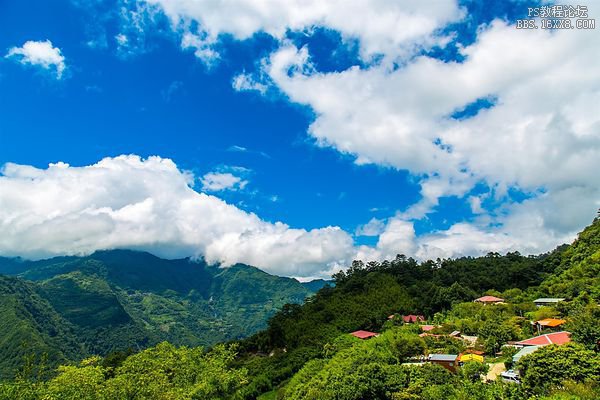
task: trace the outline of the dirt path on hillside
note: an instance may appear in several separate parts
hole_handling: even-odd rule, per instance
[[[498,362],[500,363],[489,364],[490,368],[489,371],[486,376],[485,379],[489,381],[494,381],[504,370],[505,372],[505,367],[504,362]]]

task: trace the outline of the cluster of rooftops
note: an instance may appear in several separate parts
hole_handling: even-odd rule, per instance
[[[539,298],[533,301],[533,302],[537,307],[555,305],[560,302],[566,300],[563,298]],[[489,295],[488,295],[475,299],[474,302],[486,304],[496,304],[505,303],[504,299]]]
[[[540,347],[548,345],[561,345],[570,342],[571,333],[566,331],[557,331],[543,334],[516,342],[509,342],[505,345],[521,349],[513,356],[513,362],[517,362],[522,357],[535,351]],[[457,366],[461,366],[464,362],[473,361],[484,362],[484,352],[470,348],[463,354],[430,354],[425,361],[438,364],[451,371],[455,371]],[[460,331],[455,331],[447,335],[439,335],[428,333],[438,326],[425,324],[426,318],[422,315],[410,315],[400,315],[402,321],[406,324],[419,324],[422,332],[420,336],[432,336],[436,337],[445,336],[461,339],[466,342],[468,347],[473,345],[478,338],[474,336],[461,335]],[[565,319],[546,318],[531,323],[537,329],[540,334],[542,330],[549,329],[556,329],[566,323]],[[538,307],[550,305],[554,305],[566,299],[560,298],[541,298],[533,301]],[[474,300],[476,302],[487,304],[497,304],[504,303],[504,299],[487,295]],[[379,335],[378,333],[364,330],[359,330],[349,333],[353,336],[365,340]],[[389,316],[387,320],[392,320],[398,317],[394,314]]]

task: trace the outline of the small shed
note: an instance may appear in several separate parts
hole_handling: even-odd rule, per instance
[[[535,300],[534,299],[534,304],[539,307],[544,306],[551,306],[556,305],[556,304],[565,300],[564,298],[539,298]]]
[[[349,334],[360,339],[370,339],[370,338],[378,336],[378,334],[373,332],[363,330],[359,330],[351,333]]]
[[[456,372],[457,365],[458,359],[458,355],[450,354],[429,354],[428,361],[432,363],[437,364],[452,372]]]

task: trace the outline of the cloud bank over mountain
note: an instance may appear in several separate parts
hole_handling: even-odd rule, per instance
[[[93,165],[75,168],[64,163],[51,164],[46,170],[24,165],[6,164],[0,176],[0,224],[3,234],[0,238],[0,253],[7,256],[21,256],[34,259],[66,254],[87,254],[99,249],[124,248],[146,250],[163,257],[204,257],[208,262],[229,265],[240,262],[258,266],[271,273],[290,276],[305,276],[320,275],[324,269],[333,268],[346,259],[353,252],[351,236],[335,226],[312,230],[294,229],[281,222],[269,223],[211,195],[197,192],[191,188],[195,178],[189,173],[179,170],[171,160],[153,157],[144,160],[137,156],[130,155],[104,159]]]
[[[468,224],[456,224],[448,230],[417,237],[412,222],[393,217],[385,225],[372,221],[370,225],[378,225],[380,235],[375,246],[355,246],[352,236],[338,227],[327,227],[311,230],[297,229],[280,222],[267,222],[216,197],[193,189],[196,178],[189,172],[179,170],[171,160],[155,157],[144,159],[134,155],[124,155],[113,158],[106,158],[93,165],[76,167],[63,163],[52,164],[46,169],[8,163],[4,166],[0,178],[0,225],[4,233],[0,238],[0,254],[36,259],[60,255],[80,255],[103,249],[124,248],[144,250],[166,258],[189,257],[203,257],[210,263],[220,263],[225,266],[241,263],[255,265],[273,274],[303,278],[326,277],[358,258],[368,260],[390,258],[401,252],[423,259],[485,252],[522,249],[525,242],[514,238],[504,231],[483,232]],[[536,251],[540,240],[554,240],[558,238],[537,238],[538,242],[532,243],[525,250]],[[528,236],[526,230],[520,235]]]

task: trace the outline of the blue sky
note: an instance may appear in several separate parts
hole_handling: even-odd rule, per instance
[[[522,173],[525,163],[506,175],[498,173],[511,159],[488,165],[484,151],[476,161],[463,153],[479,151],[477,146],[457,140],[456,129],[470,129],[474,137],[492,121],[473,125],[510,101],[512,94],[502,91],[513,82],[483,82],[480,86],[490,88],[443,106],[454,112],[432,117],[433,130],[443,131],[431,144],[457,168],[446,171],[424,145],[412,151],[398,139],[371,146],[369,141],[356,140],[356,135],[375,138],[379,129],[394,137],[389,127],[365,127],[358,112],[356,124],[348,125],[353,113],[341,123],[332,104],[320,105],[313,86],[304,89],[296,82],[347,76],[353,68],[373,80],[372,88],[385,87],[380,82],[418,67],[423,60],[461,67],[485,42],[484,35],[493,48],[494,30],[506,29],[514,32],[514,20],[526,16],[528,6],[536,6],[536,2],[449,2],[447,15],[435,15],[435,29],[396,42],[390,50],[388,38],[368,31],[359,32],[336,21],[332,12],[331,21],[299,28],[291,22],[280,32],[267,17],[248,35],[244,26],[226,26],[217,19],[203,18],[204,12],[219,16],[219,10],[169,9],[160,1],[62,1],[0,2],[0,52],[7,55],[0,62],[0,164],[11,163],[45,169],[49,163],[63,162],[75,167],[91,166],[106,157],[134,154],[145,158],[156,155],[173,161],[180,170],[191,171],[197,179],[190,183],[194,190],[210,194],[269,223],[281,222],[306,231],[335,225],[352,237],[354,249],[366,244],[374,248],[395,218],[411,225],[416,239],[431,237],[441,247],[453,228],[476,229],[481,246],[439,254],[482,253],[484,244],[498,239],[502,246],[490,243],[489,250],[512,250],[525,243],[525,251],[541,251],[571,237],[594,214],[577,216],[576,223],[545,220],[536,229],[556,229],[542,244],[499,229],[517,223],[506,220],[512,216],[528,214],[523,205],[530,199],[556,204],[545,194],[581,186],[581,182],[555,182],[542,179],[546,165],[533,166],[535,178]],[[45,68],[9,54],[12,48],[20,48],[28,41],[48,41],[64,56],[65,70],[58,80],[56,64]],[[299,66],[292,60],[285,75],[269,69],[276,65],[275,56],[290,48],[308,53],[310,61]],[[223,190],[210,190],[202,184],[202,177],[209,173],[234,175],[242,184]],[[380,118],[421,118],[422,109],[397,102],[399,111]],[[407,99],[417,94],[433,104],[439,100],[435,90],[405,87]],[[586,181],[592,200],[583,208],[587,211],[597,209],[596,185]],[[370,236],[354,234],[372,219],[376,234]],[[235,78],[244,75],[249,87],[234,87]],[[198,41],[190,46],[183,45],[186,33]],[[427,196],[425,187],[431,183],[438,195]],[[416,125],[408,134],[417,136],[424,128]],[[557,104],[548,104],[547,112],[560,112]],[[406,251],[428,248],[424,241]],[[313,268],[307,276],[323,274],[327,268],[317,271]],[[370,94],[366,102],[379,101],[377,96]],[[345,132],[357,128],[358,134],[345,136]],[[395,104],[388,93],[383,101]],[[462,232],[456,240],[471,238]],[[588,122],[593,109],[581,119]],[[199,50],[212,53],[208,60]],[[414,12],[428,16],[428,9]],[[404,250],[401,237],[397,251]]]

